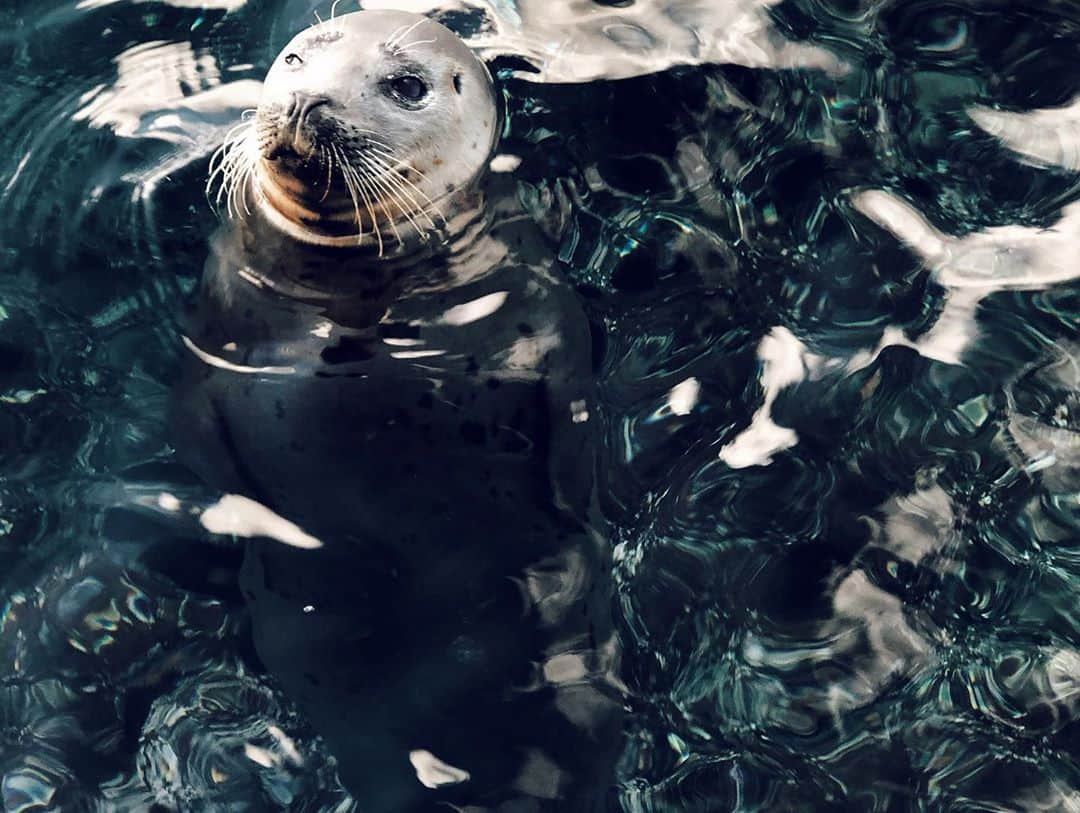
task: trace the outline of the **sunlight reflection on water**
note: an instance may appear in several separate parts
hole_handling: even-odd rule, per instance
[[[543,224],[597,326],[600,381],[605,510],[612,522],[627,682],[640,702],[627,733],[618,794],[624,811],[981,809],[1074,810],[1080,801],[1075,755],[1080,457],[1076,246],[1080,243],[1077,43],[1080,18],[1065,5],[1039,11],[1020,4],[816,0],[628,3],[403,0],[381,5],[437,11],[492,62],[508,109],[500,173],[514,179],[522,206]],[[192,484],[165,440],[164,405],[177,351],[176,312],[195,286],[214,219],[203,198],[206,159],[244,110],[258,102],[261,76],[283,38],[312,21],[308,0],[90,0],[13,13],[0,43],[12,79],[0,141],[0,364],[6,373],[0,397],[0,536],[4,586],[0,631],[0,790],[9,809],[351,810],[328,753],[280,690],[248,666],[244,620],[236,594],[236,544],[215,532],[281,531],[294,542],[310,538],[249,506],[209,528],[196,517],[223,497]],[[416,756],[432,783],[459,770],[421,748]],[[579,663],[545,663],[552,679],[572,680]]]

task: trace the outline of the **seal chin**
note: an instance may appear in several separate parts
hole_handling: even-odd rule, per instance
[[[354,201],[334,183],[313,184],[282,167],[279,160],[264,159],[260,160],[253,182],[256,207],[273,227],[297,241],[318,246],[349,248],[377,248],[380,254],[395,253],[399,245],[399,235],[406,236],[404,228],[386,228],[390,222],[380,201],[373,201],[370,207],[358,212]],[[377,237],[372,222],[381,222],[381,231]]]

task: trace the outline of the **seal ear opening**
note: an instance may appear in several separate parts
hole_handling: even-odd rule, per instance
[[[462,92],[462,77],[460,73],[455,73],[453,76],[453,84],[455,92],[460,95]]]

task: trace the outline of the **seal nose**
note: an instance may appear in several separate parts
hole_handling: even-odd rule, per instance
[[[330,98],[326,96],[297,91],[290,93],[284,112],[284,116],[277,129],[274,139],[263,148],[264,156],[269,160],[296,158],[307,159],[315,149],[314,144],[317,134],[316,122],[311,121],[312,112],[320,107],[330,103]]]
[[[288,114],[290,121],[297,125],[305,122],[316,108],[329,104],[330,99],[326,96],[297,91],[292,93]]]

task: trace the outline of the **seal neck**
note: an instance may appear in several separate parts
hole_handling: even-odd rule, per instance
[[[483,190],[476,188],[467,193],[454,196],[451,216],[438,229],[417,234],[408,223],[400,224],[397,231],[405,240],[386,239],[381,247],[365,233],[364,240],[358,243],[355,234],[335,242],[312,241],[296,234],[299,227],[263,200],[226,231],[234,236],[218,246],[234,257],[229,266],[246,269],[246,274],[259,277],[257,284],[293,298],[309,299],[348,296],[391,283],[404,289],[440,288],[454,284],[454,257],[465,252],[480,239],[488,226]]]

